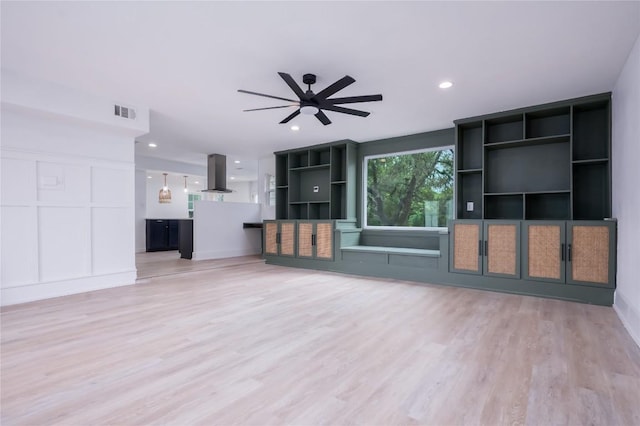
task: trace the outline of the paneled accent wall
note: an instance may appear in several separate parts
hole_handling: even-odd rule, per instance
[[[35,154],[2,148],[2,201],[1,205],[2,261],[1,277],[2,304],[10,304],[135,282],[133,191],[134,168],[132,163],[99,161],[83,158],[61,157],[50,154]]]
[[[139,129],[132,129],[130,125],[108,116],[110,100],[92,100],[89,106],[84,97],[72,92],[67,93],[65,100],[70,106],[64,113],[42,109],[48,95],[48,86],[42,85],[37,97],[21,97],[22,91],[11,91],[20,86],[10,78],[6,80],[13,104],[3,97],[2,106],[0,161],[1,208],[0,303],[6,305],[136,283],[135,259],[134,192],[134,137],[145,132],[144,123],[139,123]],[[91,105],[107,105],[96,109],[95,117],[88,113]],[[55,93],[63,93],[63,89],[57,88]],[[99,116],[103,109],[107,117]]]

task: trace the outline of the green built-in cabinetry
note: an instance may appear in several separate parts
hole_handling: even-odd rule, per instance
[[[454,272],[516,278],[520,278],[520,221],[497,221],[463,220],[461,221],[453,221],[450,227],[452,243],[450,247],[451,270]]]
[[[451,222],[450,272],[488,275],[547,282],[585,285],[607,288],[615,288],[615,236],[616,230],[614,221],[534,221],[470,220],[456,220]]]
[[[272,256],[302,258],[318,260],[333,260],[334,254],[333,243],[334,221],[328,220],[266,220],[264,224],[263,252],[268,259]]]
[[[477,117],[456,120],[456,182],[457,196],[456,215],[457,219],[598,220],[611,216],[610,127],[610,93]]]
[[[356,191],[358,162],[368,152],[395,152],[405,145],[398,143],[398,138],[371,142],[373,147],[364,147],[352,141],[341,141],[275,153],[276,169],[276,218],[264,224],[264,250],[266,263],[466,287],[611,305],[615,288],[615,253],[616,221],[607,219],[611,214],[611,94],[600,94],[455,121],[455,131],[439,132],[434,139],[420,135],[411,136],[412,148],[455,145],[455,180],[456,218],[445,231],[424,230],[418,231],[358,228]]]
[[[349,219],[355,222],[356,208],[356,165],[357,143],[345,140],[336,142],[279,152],[275,152],[276,170],[276,221],[265,221],[264,238],[264,252],[268,262],[283,262],[291,266],[307,266],[334,260],[334,231],[336,227],[336,221]],[[285,259],[290,256],[296,259]]]
[[[275,153],[276,165],[276,219],[307,219],[311,220],[326,219],[346,219],[355,217],[356,153],[356,144],[351,141],[342,141]]]
[[[519,281],[504,281],[499,288],[503,290],[589,301],[612,301],[615,284],[615,252],[616,222],[609,219],[611,212],[611,95],[607,93],[471,118],[456,120],[456,218],[450,225],[450,272],[458,274],[492,275]]]
[[[616,234],[615,221],[525,221],[523,225],[523,264],[524,278],[531,280],[546,281],[553,281],[563,283],[592,285],[610,288],[615,287],[615,259]]]
[[[295,221],[281,220],[282,221],[266,220],[263,225],[263,245],[264,243],[263,253],[268,256],[280,256],[295,257],[296,224]]]

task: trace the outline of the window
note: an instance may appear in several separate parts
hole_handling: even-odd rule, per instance
[[[188,214],[189,218],[193,218],[194,206],[194,202],[197,201],[201,200],[201,195],[199,194],[188,194]]]
[[[266,205],[271,206],[275,206],[276,198],[276,184],[275,175],[267,174],[266,173],[265,178]]]
[[[446,227],[448,220],[453,218],[454,181],[453,161],[454,157],[453,147],[449,146],[434,149],[370,156],[364,158],[364,191],[366,195],[363,209],[366,213],[364,220],[364,227],[420,228],[429,228]]]

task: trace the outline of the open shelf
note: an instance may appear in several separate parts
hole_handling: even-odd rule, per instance
[[[276,187],[286,187],[288,184],[288,155],[284,154],[285,155],[276,155]]]
[[[309,212],[308,203],[290,203],[288,207],[289,211],[288,219],[309,219]]]
[[[571,132],[570,119],[570,106],[532,112],[525,114],[526,120],[526,138],[537,138],[561,135],[567,135]]]
[[[326,202],[317,202],[309,203],[308,210],[308,219],[324,219],[329,217],[330,211],[330,204],[327,200]]]
[[[596,102],[588,104],[574,107],[573,114],[573,160],[587,160],[594,159],[609,158],[609,139],[610,133],[609,102]]]
[[[456,171],[460,174],[469,174],[478,173],[482,173],[482,169],[480,168],[478,169],[463,169]]]
[[[485,192],[492,193],[527,192],[563,190],[569,190],[570,186],[570,146],[568,140],[562,142],[523,146],[492,150],[487,150],[485,158]]]
[[[345,219],[355,217],[356,173],[356,153],[357,145],[352,141],[345,140],[336,142],[279,152],[275,152],[276,162],[276,219]]]
[[[324,165],[329,166],[331,161],[330,154],[330,147],[321,147],[323,148],[309,149],[309,166],[317,166]]]
[[[595,158],[597,159],[583,160],[575,160],[571,162],[574,164],[603,164],[608,162],[609,160],[606,158]]]
[[[478,173],[458,173],[457,186],[458,196],[457,217],[461,219],[482,219],[482,175],[479,171]],[[471,203],[473,203],[473,211],[467,211],[467,203]]]
[[[485,121],[485,129],[486,133],[485,138],[485,143],[493,143],[510,141],[515,140],[520,140],[524,138],[523,114],[516,114],[488,120]]]
[[[573,218],[577,220],[599,220],[610,216],[610,192],[609,167],[608,163],[594,163],[590,164],[573,164]]]
[[[285,219],[288,217],[288,213],[287,209],[288,205],[288,187],[281,188],[276,188],[276,200],[280,200],[283,202],[276,202],[275,211],[276,209],[276,219]]]
[[[570,190],[562,192],[536,193],[525,194],[525,219],[529,220],[533,219],[538,220],[567,220],[571,218]]]
[[[485,148],[489,150],[510,148],[532,146],[537,146],[546,144],[563,143],[569,143],[570,139],[570,134],[562,134],[560,135],[556,135],[525,139],[507,141],[505,142],[497,142],[485,144]]]
[[[578,219],[600,220],[611,215],[611,164],[610,160],[611,130],[611,93],[589,96],[482,116],[456,120],[456,218],[463,219],[531,219],[567,220]],[[473,203],[474,211],[467,211],[467,203]],[[478,150],[478,143],[482,143],[482,150]],[[474,208],[479,205],[481,214]]]
[[[306,150],[302,151],[294,152],[289,153],[289,168],[292,169],[300,168],[309,166],[309,152]]]
[[[290,168],[290,171],[312,170],[315,169],[327,169],[331,166],[328,164],[319,164],[321,165],[317,165],[303,166],[294,168]]]
[[[346,181],[346,148],[343,146],[331,146],[331,181],[334,182],[342,181]]]
[[[515,219],[520,220],[524,218],[523,205],[524,207],[523,198],[524,194],[510,194],[508,195],[485,195],[484,206],[485,211],[483,216],[487,219]]]
[[[481,169],[482,165],[482,123],[475,123],[468,126],[461,126],[458,130],[458,143],[456,157],[458,170],[473,169]]]
[[[330,199],[329,174],[329,169],[325,166],[320,167],[311,167],[300,169],[291,169],[289,192],[289,196],[290,202],[298,202],[321,201]]]
[[[338,219],[346,217],[346,186],[345,182],[333,182],[331,186],[331,219]]]

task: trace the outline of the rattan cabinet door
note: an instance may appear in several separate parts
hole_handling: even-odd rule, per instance
[[[484,258],[484,275],[504,276],[520,278],[520,221],[485,221],[484,228],[484,246],[483,250]]]
[[[279,252],[279,255],[284,256],[288,256],[292,257],[295,256],[295,222],[291,221],[281,221],[280,224]]]
[[[524,278],[537,281],[554,282],[565,283],[565,254],[566,250],[565,237],[565,221],[536,221],[534,222],[524,222],[523,242],[522,246],[523,252],[522,265]]]
[[[264,221],[264,246],[263,251],[265,255],[278,255],[278,222],[272,221]]]
[[[274,256],[295,256],[295,221],[265,221],[263,228],[264,235],[263,242],[264,246],[263,251],[265,255]]]
[[[584,284],[608,287],[614,287],[615,275],[615,222],[597,222],[585,221],[583,222],[569,222],[567,233],[568,240],[567,255],[567,281],[576,284]]]
[[[313,248],[314,248],[313,241],[314,243],[314,234],[313,230],[314,224],[313,222],[298,222],[298,237],[297,252],[297,256],[303,258],[313,258],[314,254]]]
[[[482,274],[481,252],[480,252],[482,237],[482,221],[478,220],[457,220],[452,222],[450,250],[451,266],[450,265],[451,272],[456,272],[474,274]]]
[[[315,239],[316,251],[316,258],[324,260],[333,260],[333,222],[317,222],[316,225]]]

